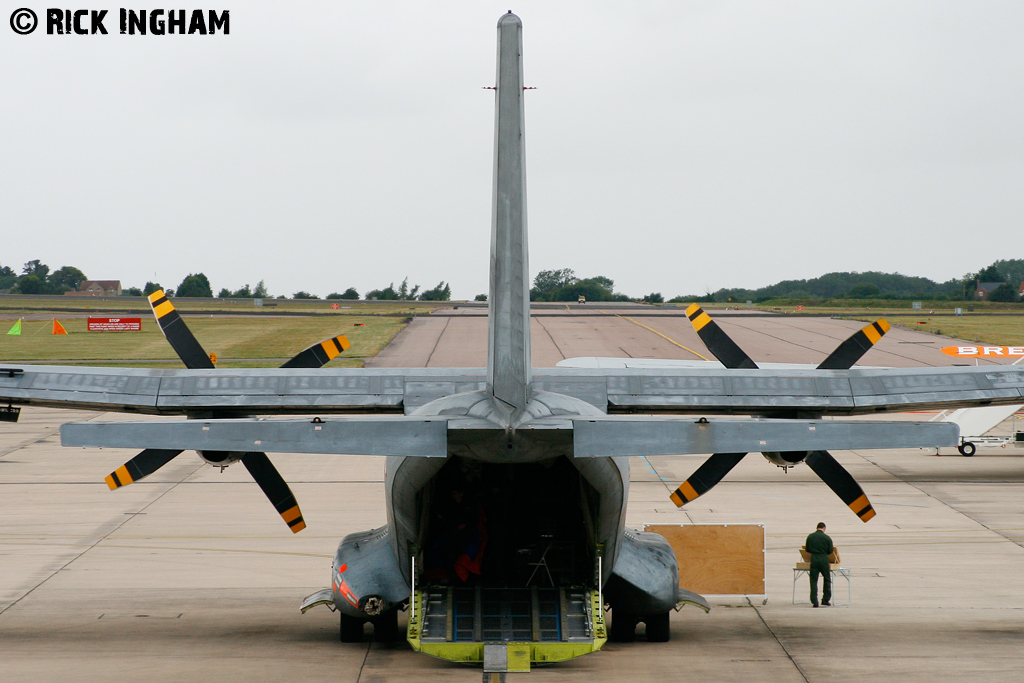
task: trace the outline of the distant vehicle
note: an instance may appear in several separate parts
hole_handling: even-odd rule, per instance
[[[578,303],[581,304],[585,304],[586,302],[585,296],[581,295],[578,298]]]

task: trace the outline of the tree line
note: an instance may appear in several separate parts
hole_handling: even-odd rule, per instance
[[[407,277],[396,290],[393,282],[383,289],[369,290],[362,298],[355,287],[350,287],[342,292],[332,292],[323,298],[329,300],[396,300],[447,301],[451,299],[451,289],[447,282],[442,281],[434,288],[422,291],[418,284],[410,288]],[[236,290],[222,288],[215,297],[220,298],[236,298],[259,299],[267,298],[288,299],[320,299],[319,295],[303,290],[297,291],[290,297],[284,295],[272,296],[262,279],[253,288],[248,283]],[[176,289],[164,290],[168,296],[183,297],[212,298],[214,295],[208,279],[203,273],[188,274]],[[159,288],[159,284],[147,283],[147,287]]]
[[[9,266],[0,266],[0,291],[22,294],[62,294],[66,292],[78,290],[82,283],[90,279],[79,269],[72,266],[65,266],[51,273],[49,266],[37,259],[24,264],[20,275]],[[146,282],[142,288],[130,287],[122,288],[122,296],[146,296],[162,288],[168,297],[180,297],[213,298],[214,294],[208,278],[203,272],[187,274],[176,288],[163,288],[160,283]],[[452,297],[449,282],[442,281],[434,288],[422,290],[418,284],[410,288],[407,277],[396,290],[393,282],[385,288],[371,290],[365,293],[365,300],[401,300],[448,301]],[[272,296],[262,279],[254,286],[247,284],[235,290],[221,288],[215,298],[239,298],[256,299],[267,298],[320,299],[318,295],[301,290],[289,297],[284,295]],[[360,300],[360,294],[353,286],[341,292],[331,292],[324,299]]]
[[[62,294],[67,291],[77,290],[81,283],[88,279],[81,270],[72,266],[64,266],[52,272],[48,266],[37,259],[25,263],[20,275],[8,266],[0,266],[0,290],[7,289],[18,293],[29,294]]]
[[[1003,283],[988,295],[987,301],[1015,302],[1019,300],[1018,292],[1024,279],[1024,259],[998,260],[977,272],[968,272],[964,276],[939,283],[923,277],[906,276],[899,273],[865,272],[833,272],[808,280],[785,280],[758,289],[726,288],[702,294],[677,297],[671,301],[695,301],[708,302],[747,301],[762,302],[775,299],[825,300],[832,299],[931,300],[966,301],[975,300],[976,283]]]
[[[726,288],[702,294],[672,297],[669,303],[751,301],[759,303],[775,299],[824,300],[833,299],[954,300],[974,300],[975,282],[1003,283],[988,294],[988,301],[1018,302],[1020,286],[1024,279],[1024,259],[998,260],[981,270],[941,283],[926,278],[879,272],[833,272],[808,280],[785,280],[758,289]],[[577,301],[582,295],[587,301],[639,301],[658,304],[666,301],[659,291],[636,298],[614,291],[614,280],[601,275],[580,279],[571,268],[540,271],[535,277],[530,292],[530,301],[557,302]],[[89,278],[75,266],[65,266],[53,271],[36,258],[24,264],[19,275],[9,266],[0,266],[0,289],[23,294],[60,294],[77,289]],[[448,301],[452,298],[449,282],[441,281],[433,288],[424,290],[418,285],[410,286],[406,277],[396,289],[393,281],[385,288],[368,290],[363,296],[353,287],[326,295],[325,299],[356,300],[391,300]],[[213,298],[214,294],[207,276],[202,272],[186,275],[177,287],[164,289],[159,283],[148,282],[142,287],[128,287],[121,290],[125,296],[144,296],[163,288],[167,296]],[[246,285],[237,289],[221,288],[216,298],[236,298],[319,299],[318,295],[301,290],[291,295],[271,295],[261,279],[255,286]],[[475,300],[486,301],[486,294],[478,294]]]

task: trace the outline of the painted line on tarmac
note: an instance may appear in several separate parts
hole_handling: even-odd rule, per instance
[[[678,347],[687,351],[706,361],[712,360],[663,334],[655,329],[637,321],[630,317],[617,314],[611,314],[603,310],[600,312],[609,315],[613,315],[633,323],[654,333]]]

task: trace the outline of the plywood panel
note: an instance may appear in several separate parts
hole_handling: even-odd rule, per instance
[[[646,525],[643,530],[662,534],[674,549],[679,567],[679,584],[681,588],[708,595],[765,595],[765,538],[763,525],[717,525],[689,524],[685,525]]]

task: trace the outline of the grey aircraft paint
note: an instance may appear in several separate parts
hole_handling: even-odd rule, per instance
[[[522,50],[522,24],[518,17],[509,12],[498,21],[497,80],[495,91],[495,130],[489,304],[488,388],[496,398],[518,413],[524,411],[531,389],[530,317],[525,152],[525,113]]]
[[[185,426],[149,422],[67,425],[62,430],[63,443],[173,448],[239,452],[269,449],[273,439],[305,452],[382,454],[388,457],[386,486],[388,527],[344,539],[332,575],[334,604],[352,616],[381,609],[380,600],[364,604],[362,598],[384,596],[392,608],[410,589],[410,550],[423,534],[426,490],[447,463],[441,454],[491,466],[533,466],[568,461],[594,494],[593,542],[604,545],[603,583],[613,607],[637,615],[665,613],[678,601],[700,599],[676,590],[676,564],[657,535],[624,531],[629,475],[627,456],[636,450],[632,436],[644,435],[646,453],[685,453],[697,448],[746,449],[772,439],[774,449],[800,451],[854,444],[861,448],[888,448],[895,442],[947,446],[956,438],[949,426],[885,425],[857,430],[834,422],[809,436],[811,423],[794,420],[721,420],[698,425],[680,415],[728,414],[785,417],[796,412],[816,418],[925,408],[1021,403],[1024,392],[1024,368],[959,368],[883,370],[628,368],[531,370],[521,21],[508,13],[499,22],[487,369],[344,370],[260,369],[231,371],[68,368],[24,365],[0,367],[0,398],[18,403],[200,418]],[[229,420],[217,426],[220,417],[348,412],[347,418],[322,422]],[[666,418],[624,419],[608,412],[661,412]],[[526,511],[536,502],[526,499],[519,502]],[[574,458],[577,435],[583,456]],[[390,420],[367,414],[392,413]]]

